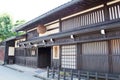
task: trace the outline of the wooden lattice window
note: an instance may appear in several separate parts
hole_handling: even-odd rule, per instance
[[[61,67],[63,68],[67,68],[76,69],[76,59],[77,49],[76,45],[65,45],[67,46],[62,46],[62,50],[61,59]]]

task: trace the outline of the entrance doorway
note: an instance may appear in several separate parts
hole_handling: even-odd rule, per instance
[[[50,68],[51,62],[51,47],[41,47],[43,48],[38,48],[38,68],[46,68],[48,65]]]

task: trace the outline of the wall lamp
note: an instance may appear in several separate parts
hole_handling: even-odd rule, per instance
[[[26,47],[26,44],[23,44],[23,47]]]
[[[29,45],[33,45],[34,44],[30,42]]]
[[[51,38],[50,41],[53,42],[55,41]]]
[[[46,44],[46,41],[45,40],[41,41],[45,44]]]
[[[18,44],[18,47],[21,47],[21,44]]]
[[[70,38],[73,39],[75,38],[74,35],[70,35]]]
[[[105,35],[103,34],[105,34],[105,30],[103,28],[101,31],[101,34]]]
[[[35,44],[32,46],[36,47],[39,45]]]

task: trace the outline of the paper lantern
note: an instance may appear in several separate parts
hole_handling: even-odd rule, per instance
[[[37,30],[38,33],[40,34],[44,34],[46,31],[46,27],[43,25],[38,25]]]

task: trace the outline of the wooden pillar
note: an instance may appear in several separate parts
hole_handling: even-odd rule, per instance
[[[24,49],[24,55],[23,56],[25,60],[24,59],[24,64],[21,65],[26,65],[26,58],[27,54],[26,56],[27,52],[27,49],[26,48],[22,48]]]
[[[62,32],[62,22],[60,18],[59,21],[59,31]]]
[[[54,67],[53,60],[54,62],[53,57],[53,45],[51,48],[51,65],[50,66],[51,68]]]
[[[112,56],[111,45],[111,41],[109,39],[108,44],[108,64],[109,68],[108,66],[109,70],[108,72],[111,73],[113,72],[113,67]]]
[[[80,43],[78,44],[77,45],[77,57],[76,55],[77,61],[77,69],[82,69],[82,44]]]
[[[59,49],[59,70],[62,66],[61,65],[61,60],[62,48],[61,49],[62,46],[60,44]]]
[[[36,49],[36,55],[37,61],[36,66],[38,69],[39,66],[38,61],[39,63],[38,52],[38,46]]]
[[[109,13],[109,9],[107,5],[107,3],[105,3],[104,6],[104,15],[105,21],[109,21],[110,19]]]
[[[5,42],[5,47],[4,60],[4,64],[7,64],[8,62],[8,46],[9,46],[7,42]]]

